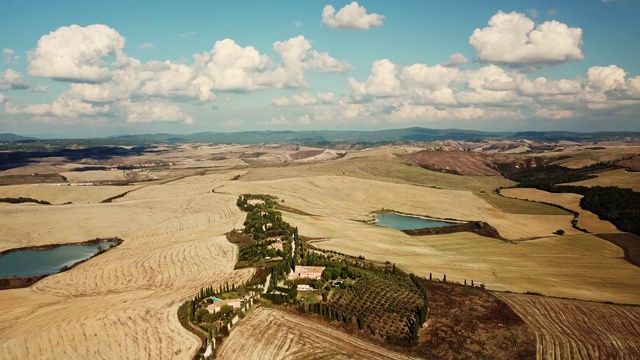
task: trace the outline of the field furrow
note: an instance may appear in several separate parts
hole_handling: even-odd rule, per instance
[[[355,359],[407,359],[403,355],[390,351],[354,337],[348,336],[326,324],[310,320],[298,315],[262,307],[258,307],[231,332],[229,337],[218,350],[218,359]]]
[[[538,359],[640,359],[640,307],[607,304],[527,295],[501,293],[496,295],[508,303],[531,327],[535,331],[538,342]]]

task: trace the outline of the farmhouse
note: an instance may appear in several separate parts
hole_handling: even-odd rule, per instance
[[[297,285],[297,290],[300,291],[310,291],[311,289],[310,285]]]
[[[258,199],[249,199],[246,204],[255,206],[256,205],[262,204],[266,203],[262,200]]]
[[[242,299],[230,299],[228,300],[218,300],[207,306],[207,310],[211,313],[215,313],[219,311],[222,307],[223,306],[227,305],[231,306],[235,309],[238,309],[242,307]]]
[[[288,276],[292,279],[301,278],[308,278],[317,280],[321,279],[322,273],[326,267],[310,266],[295,266],[295,271]]]

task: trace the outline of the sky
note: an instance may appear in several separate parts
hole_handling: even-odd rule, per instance
[[[374,130],[411,127],[454,128],[496,131],[545,130],[594,131],[640,131],[640,20],[640,0],[478,0],[318,1],[314,0],[244,1],[56,1],[2,0],[0,8],[0,131],[47,138],[74,138],[149,133],[231,132],[253,130]]]

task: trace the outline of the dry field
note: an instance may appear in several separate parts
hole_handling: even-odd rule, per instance
[[[10,359],[37,358],[110,358],[114,359],[137,358],[190,358],[199,345],[199,340],[180,326],[175,312],[181,301],[197,292],[200,287],[211,283],[242,282],[251,275],[251,270],[233,271],[237,248],[226,241],[224,233],[242,225],[245,215],[235,206],[236,196],[210,193],[211,189],[228,180],[228,176],[214,175],[194,178],[201,185],[195,186],[190,178],[161,185],[148,186],[146,191],[153,197],[123,198],[111,204],[76,204],[60,206],[42,206],[30,204],[2,204],[0,217],[3,230],[0,234],[1,249],[46,243],[78,242],[99,236],[118,236],[126,240],[123,244],[66,272],[46,278],[30,288],[0,291],[0,357]],[[58,187],[50,187],[52,192],[59,191]]]
[[[584,186],[614,186],[622,188],[629,188],[635,191],[640,191],[640,172],[630,172],[623,169],[617,169],[595,174],[597,178],[567,184],[567,185]]]
[[[505,213],[467,191],[444,190],[358,179],[342,176],[324,176],[250,182],[232,182],[215,191],[223,193],[268,193],[284,200],[284,205],[316,216],[285,213],[284,219],[299,228],[301,235],[323,239],[315,243],[316,246],[374,260],[395,262],[402,270],[425,276],[431,272],[440,279],[445,273],[450,281],[475,280],[476,284],[484,283],[491,289],[522,292],[531,291],[557,296],[640,304],[640,269],[625,261],[622,249],[600,238],[580,232],[570,227],[571,215],[533,215]],[[378,227],[353,220],[369,219],[368,213],[383,207],[409,213],[439,217],[486,221],[498,229],[502,236],[519,241],[511,243],[479,236],[469,233],[412,237],[396,230]],[[564,228],[566,236],[553,236],[552,232]]]
[[[538,346],[537,359],[640,359],[640,307],[634,307],[606,304],[505,293],[496,295],[508,303],[530,326],[536,334]]]
[[[104,200],[122,193],[140,188],[140,185],[122,186],[67,186],[45,185],[14,185],[10,186],[0,186],[0,197],[27,197],[39,200],[49,201],[52,204],[64,204],[69,202],[77,204],[99,203]],[[55,209],[62,209],[58,207]]]
[[[406,147],[390,147],[354,152],[335,160],[313,163],[292,163],[291,154],[311,149],[258,146],[189,146],[125,159],[130,163],[190,160],[176,167],[208,166],[202,170],[174,169],[148,172],[168,181],[128,186],[98,187],[0,186],[0,197],[30,197],[66,205],[0,204],[0,250],[42,244],[79,242],[93,238],[118,236],[126,241],[122,245],[67,272],[48,277],[30,288],[0,291],[0,358],[190,358],[199,345],[197,338],[181,328],[176,315],[178,305],[205,284],[243,281],[251,275],[251,270],[233,271],[237,247],[227,242],[223,233],[242,226],[245,215],[235,205],[237,196],[243,193],[265,193],[281,198],[284,206],[311,214],[284,212],[284,219],[300,229],[300,235],[320,238],[316,246],[384,262],[389,260],[407,272],[458,281],[471,280],[495,290],[533,291],[556,296],[624,303],[640,304],[640,269],[623,260],[623,250],[609,242],[573,229],[569,224],[573,216],[544,205],[492,196],[491,190],[514,183],[497,176],[460,176],[423,170],[396,155],[416,151]],[[305,332],[300,318],[265,309],[256,310],[236,329],[221,350],[224,358],[256,357],[252,344],[260,344],[275,357],[300,358],[399,357],[320,326]],[[413,237],[398,231],[353,221],[370,219],[370,212],[383,208],[436,217],[487,221],[512,243],[467,233]],[[612,225],[593,218],[580,209],[580,226],[595,232],[611,233]],[[99,202],[129,190],[133,191],[109,204]],[[580,197],[563,199],[562,206],[576,206]],[[78,172],[78,180],[104,175]],[[247,168],[248,158],[266,167]],[[55,167],[57,172],[69,168],[58,164],[38,165]],[[324,159],[327,152],[300,160]],[[262,335],[273,330],[278,342]],[[552,236],[552,232],[563,228],[566,236]],[[246,342],[245,332],[256,335]],[[223,175],[220,169],[236,167]],[[262,333],[252,330],[264,325]]]
[[[231,333],[229,337],[218,350],[217,359],[249,360],[276,359],[298,359],[302,360],[339,359],[407,359],[405,356],[372,344],[366,341],[345,334],[333,328],[321,320],[311,320],[295,314],[269,308],[257,307]]]
[[[614,225],[607,221],[599,219],[597,215],[589,211],[580,208],[579,202],[583,195],[568,193],[551,193],[537,189],[525,188],[514,188],[510,189],[505,189],[501,190],[501,194],[508,197],[555,204],[563,206],[563,207],[580,213],[578,226],[587,230],[592,233],[615,233],[620,232]]]

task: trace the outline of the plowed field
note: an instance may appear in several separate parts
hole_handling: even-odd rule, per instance
[[[515,294],[497,294],[497,296],[507,302],[530,326],[536,334],[537,340],[537,359],[640,359],[640,307],[616,305]]]
[[[273,309],[258,307],[232,331],[229,337],[218,350],[217,359],[229,360],[295,359],[307,360],[324,359],[409,359],[405,356],[377,346],[365,341],[345,334],[324,323],[307,319],[301,316]]]
[[[236,247],[225,240],[224,233],[241,226],[245,215],[235,206],[236,196],[210,193],[211,189],[227,179],[223,176],[204,176],[147,187],[146,194],[138,194],[135,199],[124,197],[113,203],[48,206],[29,204],[3,204],[0,209],[3,230],[0,234],[0,249],[46,243],[78,242],[100,236],[117,236],[125,240],[123,244],[68,271],[45,278],[30,288],[0,291],[0,359],[80,359],[95,358],[118,359],[189,359],[201,343],[196,337],[180,326],[176,313],[178,305],[205,285],[244,282],[251,274],[251,269],[233,270],[236,259]],[[51,192],[60,188],[51,186]]]

